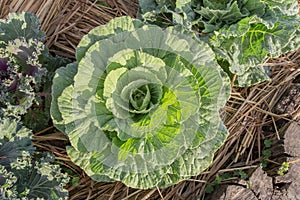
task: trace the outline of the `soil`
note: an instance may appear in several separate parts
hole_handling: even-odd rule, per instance
[[[271,162],[265,169],[261,165],[251,174],[249,178],[236,180],[229,183],[221,184],[215,188],[213,193],[208,195],[203,199],[212,200],[296,200],[300,199],[300,138],[300,91],[299,76],[278,102],[273,113],[280,115],[286,115],[285,119],[281,119],[276,121],[278,132],[280,139],[273,143],[270,149],[273,155],[269,158]],[[283,161],[289,164],[288,171],[283,175],[277,175]],[[266,136],[270,135],[270,132],[264,131]],[[277,135],[273,131],[272,135]]]
[[[218,200],[216,199],[225,200],[296,200],[300,199],[299,189],[300,187],[300,159],[299,161],[300,153],[300,125],[296,122],[292,122],[286,131],[284,141],[285,153],[288,155],[287,160],[290,164],[289,170],[285,175],[281,176],[275,176],[271,177],[263,170],[261,166],[255,170],[248,180],[240,180],[236,182],[229,184],[223,185],[218,187],[213,194],[206,198],[210,200]]]

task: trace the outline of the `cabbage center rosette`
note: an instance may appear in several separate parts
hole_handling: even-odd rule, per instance
[[[219,111],[224,105],[230,94],[230,87],[229,80],[214,60],[214,54],[208,45],[194,39],[192,35],[181,30],[163,29],[153,25],[145,25],[141,21],[127,17],[120,17],[112,20],[106,25],[97,27],[84,36],[77,48],[76,54],[77,62],[57,70],[53,82],[52,93],[51,116],[56,127],[68,135],[72,146],[66,148],[71,160],[85,170],[90,177],[97,181],[121,181],[130,187],[139,188],[166,187],[198,174],[207,168],[212,161],[214,152],[224,141],[228,133],[219,115]]]

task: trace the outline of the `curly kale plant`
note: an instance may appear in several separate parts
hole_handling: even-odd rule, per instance
[[[67,199],[68,193],[63,187],[65,186],[68,181],[66,175],[61,173],[58,165],[54,165],[49,162],[53,160],[50,155],[45,157],[39,158],[32,144],[31,139],[32,134],[30,130],[24,127],[17,121],[6,118],[2,118],[0,124],[0,199],[8,200],[17,199],[51,199],[55,200],[62,199]]]
[[[37,18],[34,14],[22,12],[24,13],[10,13],[7,20],[0,20],[0,116],[10,116],[17,117],[25,114],[32,105],[41,103],[41,99],[35,94],[39,92],[43,93],[42,85],[47,85],[46,82],[47,71],[51,70],[50,64],[52,60],[59,60],[48,55],[48,50],[41,41],[45,35],[39,28],[40,24]],[[59,61],[55,64],[59,66]]]
[[[300,44],[300,19],[298,13],[298,0],[281,0],[277,1],[271,0],[226,0],[222,1],[216,0],[169,0],[165,1],[159,0],[139,0],[140,4],[140,13],[143,18],[151,23],[169,26],[170,25],[182,25],[191,30],[198,33],[199,38],[208,42],[215,52],[220,64],[229,74],[238,86],[249,86],[264,81],[269,80],[268,69],[264,67],[262,63],[269,57],[277,57],[282,54],[299,48]]]
[[[0,115],[18,116],[26,113],[26,111],[33,103],[35,99],[35,91],[41,81],[42,76],[46,75],[46,69],[41,67],[40,61],[42,54],[46,53],[46,50],[44,46],[40,41],[44,36],[43,32],[39,30],[39,22],[35,15],[28,13],[11,13],[7,20],[0,20],[0,95]]]
[[[178,29],[163,29],[154,25],[145,25],[141,21],[128,17],[114,18],[106,25],[95,28],[82,38],[76,52],[77,62],[62,68],[58,69],[53,81],[52,94],[51,114],[56,127],[67,134],[72,144],[67,150],[71,160],[84,169],[87,174],[96,181],[121,181],[131,187],[139,188],[166,187],[198,174],[207,168],[212,161],[214,153],[224,141],[228,133],[219,115],[219,111],[224,105],[230,94],[230,87],[229,80],[215,60],[213,52],[208,45],[194,39],[193,35]]]

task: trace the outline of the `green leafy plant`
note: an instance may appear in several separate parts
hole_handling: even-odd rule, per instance
[[[264,140],[264,145],[266,148],[270,148],[271,147],[273,143],[272,140],[266,140],[268,139]]]
[[[67,175],[60,172],[60,167],[51,163],[53,160],[52,156],[48,155],[44,156],[38,154],[32,144],[31,140],[32,132],[28,129],[22,126],[18,121],[6,118],[2,118],[0,124],[0,199],[51,199],[55,200],[62,199],[67,199],[68,193],[63,187],[68,183],[68,179]]]
[[[263,169],[266,170],[269,162],[268,159],[272,156],[272,152],[270,148],[271,148],[273,143],[272,142],[271,140],[266,140],[268,139],[264,140],[264,147],[265,147],[263,151],[262,152],[262,157],[261,161]]]
[[[52,93],[51,114],[55,126],[68,135],[72,146],[67,148],[68,154],[73,162],[80,166],[92,178],[97,181],[121,181],[131,187],[139,188],[166,187],[198,174],[208,167],[212,161],[214,152],[222,145],[228,133],[219,115],[219,110],[225,105],[230,93],[230,83],[227,76],[218,65],[214,58],[214,54],[208,45],[195,39],[194,35],[179,28],[171,28],[163,29],[154,25],[145,25],[141,21],[127,17],[112,19],[107,25],[97,27],[83,37],[77,48],[76,53],[77,62],[58,69],[53,81]]]
[[[234,173],[235,176],[237,176],[242,179],[246,180],[248,177],[248,175],[245,171],[241,170],[235,170]]]
[[[229,173],[223,173],[221,174],[216,176],[214,182],[211,183],[206,185],[205,189],[206,193],[210,194],[214,192],[217,187],[220,186],[221,182],[222,184],[222,181],[233,178],[233,175]]]
[[[43,103],[42,97],[36,94],[39,93],[43,93],[48,90],[44,87],[50,82],[48,78],[50,71],[57,68],[62,64],[66,64],[69,60],[56,57],[49,56],[48,50],[41,41],[45,35],[42,31],[39,30],[40,25],[37,18],[34,14],[22,12],[24,13],[9,13],[7,20],[0,20],[0,116],[18,117],[27,113],[28,109],[34,104],[39,105]],[[49,121],[49,117],[45,119],[46,111],[42,111],[44,115],[43,119]],[[54,60],[56,68],[52,66]],[[50,86],[48,92],[50,95]],[[34,116],[32,112],[30,116]]]
[[[245,171],[241,170],[234,170],[233,172],[221,173],[221,174],[216,176],[214,182],[207,184],[205,188],[206,193],[208,193],[209,194],[214,192],[216,188],[225,182],[229,182],[227,181],[238,179],[242,179],[246,181],[248,186],[249,184],[250,186],[250,182],[246,179],[248,179],[248,175]]]
[[[5,115],[13,116],[15,117],[19,115],[25,114],[27,109],[32,105],[35,100],[35,94],[34,92],[38,87],[41,82],[41,78],[46,75],[46,69],[41,67],[39,60],[39,56],[45,52],[44,44],[38,41],[44,36],[42,32],[38,30],[37,19],[32,17],[30,14],[25,15],[19,14],[11,14],[9,19],[6,21],[0,21],[0,76],[1,76],[0,83],[1,98],[0,99],[0,114]],[[30,34],[32,30],[24,30],[24,33],[16,33],[15,28],[16,25],[20,25],[20,29],[19,32],[22,32],[21,24],[17,23],[20,21],[26,24],[26,21],[21,21],[22,20],[26,20],[32,22],[27,24],[37,33],[35,34]]]
[[[290,164],[288,163],[290,162],[282,162],[282,163],[277,173],[278,175],[282,176],[286,174],[288,172]]]
[[[41,129],[48,125],[50,117],[49,112],[50,102],[46,93],[50,96],[50,89],[53,72],[56,68],[69,62],[69,60],[58,57],[53,57],[49,55],[48,50],[41,41],[45,35],[39,28],[40,25],[37,18],[34,14],[22,12],[24,13],[13,13],[9,14],[7,20],[0,20],[0,199],[66,199],[69,193],[63,188],[68,181],[68,177],[60,172],[60,166],[52,164],[54,158],[49,154],[45,155],[36,151],[31,142],[32,131],[22,126],[20,121],[23,120],[26,125],[36,131]],[[37,108],[31,108],[34,104]]]
[[[177,25],[183,26],[190,30],[197,32],[200,39],[208,42],[212,47],[218,59],[219,63],[232,79],[237,86],[249,86],[260,82],[269,80],[269,76],[268,68],[263,65],[267,58],[276,57],[286,52],[295,50],[300,47],[299,32],[300,23],[298,12],[298,0],[279,1],[267,0],[226,0],[222,1],[194,0],[170,0],[166,1],[156,0],[140,0],[140,15],[149,22],[156,24],[166,24],[166,26]]]

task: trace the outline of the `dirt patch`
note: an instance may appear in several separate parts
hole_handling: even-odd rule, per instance
[[[219,186],[212,195],[207,196],[207,200],[275,200],[296,200],[300,199],[299,189],[300,187],[300,179],[299,181],[300,173],[300,125],[296,122],[292,122],[289,126],[285,132],[283,140],[284,146],[284,152],[286,156],[286,163],[288,163],[288,172],[282,176],[275,176],[271,177],[263,170],[261,166],[255,170],[248,180],[240,180],[224,185]]]

